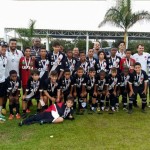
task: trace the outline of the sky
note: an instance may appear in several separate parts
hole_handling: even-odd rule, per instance
[[[1,2],[0,13],[0,37],[4,37],[4,28],[12,28],[10,27],[19,28],[28,27],[29,21],[31,19],[36,20],[36,28],[43,29],[56,29],[79,30],[88,30],[111,31],[123,31],[119,28],[117,28],[109,24],[105,25],[104,27],[98,28],[98,24],[102,21],[105,14],[108,9],[114,4],[111,0],[87,1],[62,1],[64,0],[58,1],[22,1],[20,0],[16,1],[8,0],[4,0]],[[132,0],[132,4],[133,12],[143,10],[149,10],[150,12],[150,0],[144,0],[146,1],[140,0]],[[128,31],[149,32],[150,32],[150,21],[149,23],[145,21],[136,24]]]

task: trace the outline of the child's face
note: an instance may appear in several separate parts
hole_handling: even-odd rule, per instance
[[[100,73],[100,79],[104,79],[105,77],[105,73]]]
[[[88,56],[91,57],[93,57],[94,53],[94,50],[92,49],[91,48],[88,52]]]
[[[126,77],[129,73],[129,71],[128,70],[124,70],[123,72]]]
[[[64,76],[65,76],[66,79],[69,79],[71,74],[69,73],[71,72],[65,72]]]
[[[30,49],[26,49],[25,51],[25,55],[26,57],[30,57],[31,53],[31,50]]]
[[[4,56],[6,53],[7,47],[4,46],[0,46],[0,54]]]
[[[111,73],[112,77],[114,77],[118,74],[117,73],[116,71],[112,71]]]
[[[87,56],[83,53],[80,54],[80,59],[81,61],[85,61],[86,57]]]
[[[140,73],[141,71],[141,66],[140,65],[136,65],[134,69],[136,72],[136,73]]]
[[[131,54],[131,51],[127,51],[126,53],[126,57],[129,58],[130,58]]]
[[[17,79],[17,74],[11,74],[10,78],[11,78],[12,81],[16,81]]]
[[[95,71],[90,71],[89,74],[90,77],[94,77],[96,73]]]
[[[71,57],[72,59],[73,55],[72,51],[68,51],[67,53],[67,57],[71,58],[69,57]]]
[[[73,106],[73,102],[71,100],[67,100],[69,101],[66,101],[66,104],[68,108],[72,107]]]
[[[84,72],[82,71],[84,70],[78,70],[77,73],[78,76],[81,77],[82,77]]]
[[[57,53],[58,51],[59,53],[60,47],[61,46],[56,46],[52,48],[55,50],[53,51]]]
[[[100,53],[99,55],[99,59],[104,59],[104,53]]]
[[[121,50],[124,50],[125,48],[125,44],[124,43],[120,43],[119,47],[117,47]]]
[[[56,82],[58,77],[56,76],[50,75],[50,78],[53,83],[55,83]]]
[[[115,56],[117,51],[115,50],[117,49],[111,49],[111,55],[114,56]]]
[[[45,49],[41,49],[40,52],[40,56],[44,56],[45,58],[46,54],[46,50]]]
[[[34,81],[35,81],[39,80],[40,76],[37,74],[33,74],[32,77]]]

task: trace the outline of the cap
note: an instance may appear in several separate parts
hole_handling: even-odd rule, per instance
[[[4,41],[0,41],[0,46],[1,46],[4,47],[2,46],[7,47],[8,45],[8,43]]]

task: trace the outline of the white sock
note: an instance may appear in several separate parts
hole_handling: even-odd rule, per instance
[[[0,115],[2,111],[2,106],[0,106]]]

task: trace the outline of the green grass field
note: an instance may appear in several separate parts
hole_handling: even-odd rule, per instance
[[[112,115],[105,112],[102,114],[91,114],[93,115],[86,114],[82,116],[75,116],[75,120],[73,121],[66,120],[63,124],[47,124],[43,125],[35,124],[34,125],[18,127],[18,120],[13,120],[11,121],[7,120],[4,124],[0,124],[0,150],[6,150],[8,149],[13,150],[17,150],[21,149],[26,150],[41,150],[39,149],[46,150],[150,150],[150,108],[147,108],[147,113],[145,114],[142,113],[141,110],[136,108],[131,116],[125,112],[121,110]],[[53,138],[49,137],[53,135]]]

